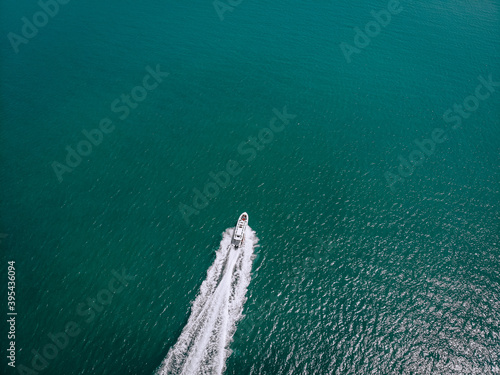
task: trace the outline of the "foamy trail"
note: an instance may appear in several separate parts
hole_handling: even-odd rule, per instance
[[[225,361],[231,352],[229,347],[236,328],[236,324],[242,317],[243,306],[246,300],[245,294],[250,281],[253,256],[253,250],[258,241],[254,231],[248,226],[245,233],[245,243],[236,251],[230,244],[234,228],[230,228],[225,231],[214,262],[207,272],[207,277],[202,284],[198,295],[193,303],[189,319],[176,343],[169,351],[166,358],[155,374],[160,375],[222,374],[225,368]]]

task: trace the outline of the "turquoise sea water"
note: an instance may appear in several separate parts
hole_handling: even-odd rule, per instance
[[[481,78],[500,82],[499,1],[461,1],[400,2],[401,11],[348,63],[339,45],[344,42],[354,46],[355,27],[362,29],[374,18],[370,12],[387,8],[388,2],[362,1],[342,5],[328,1],[243,1],[220,18],[210,0],[185,4],[152,0],[144,2],[69,2],[15,54],[7,33],[21,34],[22,16],[31,20],[40,7],[34,2],[21,4],[5,1],[0,6],[0,162],[1,196],[0,255],[2,274],[6,275],[8,259],[16,261],[16,371],[3,362],[2,373],[17,374],[21,365],[32,367],[33,352],[52,344],[49,335],[63,331],[70,321],[80,329],[39,374],[153,374],[178,339],[189,318],[190,308],[213,261],[224,231],[246,210],[259,240],[243,313],[230,346],[232,353],[226,361],[226,374],[500,374],[500,212],[499,205],[500,86],[482,87],[476,110],[467,111],[460,127],[444,121],[443,114],[455,104],[470,106]],[[75,147],[106,117],[116,127],[59,183],[52,162],[66,163],[66,146]],[[179,204],[193,206],[194,189],[204,190],[213,173],[223,172],[231,159],[243,169],[197,214],[184,221]],[[125,119],[111,109],[112,102],[134,89],[157,66],[169,73]],[[445,130],[444,140],[406,177],[389,187],[386,171],[398,176],[399,156],[406,158],[418,148],[414,140],[431,139],[436,127]],[[261,149],[246,153],[239,144],[258,135],[283,108],[296,116]],[[107,290],[120,288],[108,303],[93,309],[88,299],[106,300]],[[1,289],[6,313],[7,277],[2,275]],[[7,323],[3,323],[0,344],[7,350]],[[113,270],[133,276],[120,283]]]

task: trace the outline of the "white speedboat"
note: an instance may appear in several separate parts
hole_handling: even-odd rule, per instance
[[[240,215],[236,225],[231,243],[236,248],[238,248],[243,244],[244,240],[244,236],[247,224],[248,224],[248,214],[245,212]]]

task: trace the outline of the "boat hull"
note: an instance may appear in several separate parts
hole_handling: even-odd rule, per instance
[[[240,215],[240,216],[236,224],[236,225],[231,242],[231,243],[235,248],[239,248],[244,242],[244,236],[246,228],[248,224],[248,214],[245,212]]]

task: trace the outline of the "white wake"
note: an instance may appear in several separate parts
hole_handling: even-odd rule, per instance
[[[253,256],[253,250],[258,241],[254,231],[248,226],[245,233],[245,243],[238,249],[234,249],[230,244],[234,228],[230,228],[225,231],[214,262],[207,271],[207,276],[200,287],[200,291],[193,303],[188,321],[176,343],[169,351],[166,358],[155,374],[159,375],[185,375],[204,374],[209,375],[222,374],[225,368],[225,362],[231,353],[229,346],[236,328],[236,324],[242,317],[243,306],[246,300],[245,294],[250,281]]]

